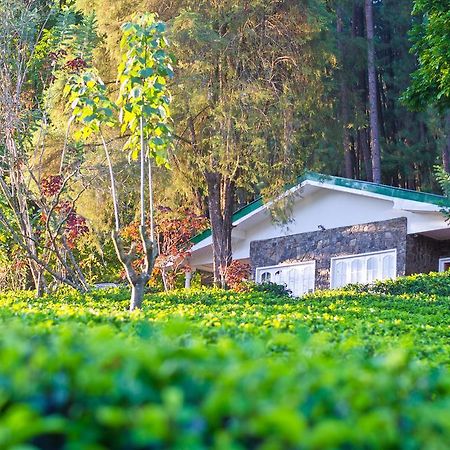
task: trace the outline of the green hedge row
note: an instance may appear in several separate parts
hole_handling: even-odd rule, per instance
[[[36,301],[30,293],[0,295],[0,449],[24,450],[39,449],[51,450],[252,449],[447,449],[450,441],[450,335],[449,298],[438,289],[432,294],[416,289],[412,294],[404,291],[394,295],[392,289],[400,289],[393,284],[385,293],[346,291],[323,292],[300,300],[277,297],[258,292],[237,294],[218,290],[183,291],[147,296],[143,311],[130,314],[127,310],[127,293],[122,291],[96,292],[83,296],[68,291]],[[432,284],[438,282],[434,275],[428,278]],[[399,285],[412,282],[399,279]]]
[[[444,296],[450,296],[450,272],[437,272],[428,274],[418,274],[399,278],[393,280],[381,281],[368,285],[351,285],[343,289],[346,291],[353,291],[374,293],[381,294],[394,294],[392,295],[403,294],[411,295],[418,294],[426,294]]]
[[[332,346],[321,332],[309,338],[279,332],[268,341],[255,338],[239,343],[224,337],[212,345],[186,332],[185,324],[147,332],[147,336],[127,338],[118,336],[114,327],[103,325],[87,328],[83,325],[69,323],[57,326],[51,332],[26,329],[18,319],[10,321],[0,340],[0,448],[9,449],[192,449],[283,449],[366,448],[445,449],[450,441],[450,376],[444,368],[431,368],[414,361],[414,349],[410,342],[381,355],[368,358],[358,345],[348,341]]]

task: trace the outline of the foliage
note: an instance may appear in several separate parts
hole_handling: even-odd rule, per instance
[[[249,264],[242,262],[238,260],[234,260],[227,268],[225,278],[227,286],[234,290],[238,292],[247,288],[246,283],[250,278],[251,269]]]
[[[441,166],[435,166],[435,175],[438,182],[442,190],[444,195],[448,198],[450,197],[450,174]],[[449,220],[450,218],[450,207],[443,207],[442,211]],[[450,140],[450,133],[449,138]]]
[[[159,250],[155,266],[161,273],[165,289],[174,289],[176,280],[180,274],[190,270],[188,259],[190,255],[190,250],[193,245],[190,239],[207,228],[208,221],[204,216],[200,216],[187,209],[176,211],[166,207],[159,207],[156,219],[156,231]]]
[[[205,217],[196,215],[191,210],[183,210],[175,211],[167,207],[159,206],[157,210],[155,226],[155,231],[158,248],[158,254],[150,283],[153,286],[157,285],[160,280],[163,286],[167,290],[174,289],[179,276],[190,270],[188,259],[190,255],[190,250],[193,245],[190,239],[207,227],[207,220]],[[128,245],[134,245],[135,251],[137,256],[134,263],[136,269],[140,267],[144,264],[144,253],[139,232],[139,223],[135,221],[122,228],[121,237]],[[122,278],[126,277],[122,271]]]
[[[103,125],[110,127],[115,126],[117,122],[114,119],[114,110],[117,110],[117,106],[108,98],[105,85],[95,70],[82,70],[81,73],[76,72],[71,75],[64,89],[64,94],[68,96],[68,101],[72,110],[72,120],[83,125],[75,134],[75,138],[86,140],[94,133],[100,132],[100,127]]]
[[[80,237],[77,241],[74,251],[80,262],[80,266],[90,286],[97,283],[108,282],[120,282],[123,278],[121,272],[121,268],[117,260],[111,239],[99,239],[99,235],[90,230],[89,232]]]
[[[401,286],[398,295],[338,291],[320,292],[300,300],[255,292],[239,293],[217,290],[180,291],[147,296],[142,310],[129,315],[127,291],[97,291],[84,295],[67,290],[39,301],[27,292],[0,295],[0,322],[3,331],[0,336],[1,381],[0,444],[2,448],[24,448],[66,450],[77,448],[141,450],[145,448],[233,449],[254,448],[290,449],[355,448],[445,448],[450,438],[449,404],[450,398],[448,273],[391,281],[391,289]]]
[[[167,50],[168,43],[165,37],[166,25],[154,14],[143,14],[124,24],[122,30],[121,48],[123,52],[122,60],[118,68],[118,81],[120,85],[118,104],[120,108],[120,121],[122,125],[122,133],[129,131],[131,135],[123,148],[129,150],[132,159],[136,159],[141,151],[141,138],[145,141],[151,156],[158,165],[167,164],[167,150],[170,145],[171,139],[169,106],[171,98],[167,85],[169,80],[173,79],[172,59]],[[140,120],[144,120],[140,131]]]
[[[0,148],[2,164],[0,188],[3,202],[0,211],[0,220],[3,230],[7,231],[12,260],[20,247],[21,257],[27,259],[28,283],[33,282],[39,295],[50,283],[65,283],[83,290],[87,288],[82,272],[73,252],[77,238],[88,230],[85,221],[75,210],[75,203],[88,184],[82,169],[83,158],[72,155],[71,161],[64,165],[64,155],[68,142],[63,139],[58,144],[58,154],[47,164],[48,148],[53,145],[57,127],[54,114],[59,83],[83,55],[87,59],[92,58],[92,51],[98,40],[93,14],[84,16],[70,7],[52,0],[18,2],[2,0],[0,4],[0,67],[0,102],[2,106],[0,113]],[[59,165],[58,171],[54,170],[53,165]],[[55,164],[55,159],[62,162]]]
[[[427,294],[431,296],[450,296],[450,273],[440,273],[421,274],[417,274],[399,278],[394,280],[377,281],[371,284],[365,285],[352,285],[342,288],[343,291],[378,294],[401,295]]]
[[[412,76],[412,82],[404,96],[405,101],[412,107],[416,109],[424,109],[431,105],[442,111],[450,108],[450,13],[448,0],[414,0],[414,13],[420,17],[412,30],[411,37],[414,44],[411,50],[418,56],[419,66]]]
[[[292,292],[283,284],[283,285],[271,282],[258,283],[249,282],[247,285],[249,290],[253,292],[257,292],[264,293],[270,295],[274,297],[285,297],[291,296]]]

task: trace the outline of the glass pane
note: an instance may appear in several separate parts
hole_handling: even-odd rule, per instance
[[[273,282],[277,284],[281,284],[283,283],[281,271],[279,270],[275,272]]]
[[[368,258],[367,265],[367,282],[372,282],[378,278],[379,278],[378,271],[378,258],[375,256]]]
[[[346,284],[346,265],[344,262],[340,261],[335,264],[334,269],[334,284],[333,282],[334,287],[340,287]]]
[[[299,268],[291,268],[288,273],[288,277],[287,288],[292,291],[293,295],[297,296],[302,294],[301,293],[300,284],[301,278],[301,274]]]
[[[363,262],[362,259],[358,258],[359,259],[354,259],[351,263],[351,283],[360,283],[364,282]]]
[[[395,260],[394,255],[387,255],[383,257],[383,263],[382,278],[384,279],[391,278],[395,277]]]
[[[261,283],[270,282],[271,280],[271,273],[269,272],[264,272],[261,276]]]
[[[315,281],[315,270],[314,266],[310,265],[310,266],[305,267],[303,278],[303,293],[307,293],[312,292],[314,291]]]

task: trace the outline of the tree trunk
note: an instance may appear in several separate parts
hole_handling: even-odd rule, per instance
[[[141,309],[143,301],[145,291],[145,287],[148,281],[143,278],[145,277],[139,276],[131,285],[131,289],[130,312],[137,309]]]
[[[144,267],[140,273],[137,273],[133,265],[137,258],[136,251],[136,243],[132,244],[130,249],[127,253],[124,248],[123,242],[118,231],[112,230],[112,238],[117,255],[125,270],[127,278],[131,287],[131,292],[130,311],[140,308],[142,304],[145,288],[151,276],[157,254],[157,246],[150,240],[145,227],[140,227],[140,235],[144,251]]]
[[[343,66],[341,67],[340,74],[340,89],[341,111],[341,119],[343,131],[343,146],[344,150],[345,176],[348,178],[353,178],[354,174],[353,169],[353,165],[351,149],[351,140],[348,126],[349,120],[348,90]],[[339,51],[342,61],[342,65],[344,66],[344,59],[345,51],[343,37],[343,27],[342,12],[340,8],[337,8],[337,22],[336,26],[338,35],[338,45]]]
[[[365,172],[366,180],[371,181],[373,180],[372,171],[372,165],[370,149],[368,139],[368,132],[366,128],[361,128],[357,130],[356,143],[363,167]],[[364,7],[361,5],[359,0],[354,0],[353,6],[352,29],[352,36],[354,39],[365,36],[365,20]],[[367,100],[368,96],[367,81],[367,74],[365,70],[359,70],[357,88],[360,93],[360,109],[362,115],[367,116]]]
[[[213,247],[213,260],[214,280],[215,284],[223,288],[226,288],[226,275],[227,269],[232,260],[231,234],[232,230],[232,210],[235,185],[233,181],[224,178],[220,173],[214,172],[206,172],[205,177],[207,182],[208,192],[208,201],[212,235]]]
[[[368,74],[369,104],[370,127],[372,162],[372,177],[374,182],[381,183],[381,153],[379,137],[378,101],[375,59],[374,31],[373,14],[373,7],[372,0],[365,0],[366,33],[367,39],[367,68]]]
[[[450,109],[446,112],[444,125],[445,137],[445,142],[442,148],[442,156],[443,166],[444,170],[448,173],[450,173]]]
[[[366,129],[358,130],[357,137],[357,144],[363,159],[364,167],[367,181],[373,181],[372,174],[372,164],[369,145],[368,144],[368,138]]]

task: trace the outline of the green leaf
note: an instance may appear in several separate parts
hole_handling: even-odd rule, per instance
[[[153,75],[154,73],[154,69],[149,67],[146,67],[140,71],[140,76],[143,78],[147,78]]]

